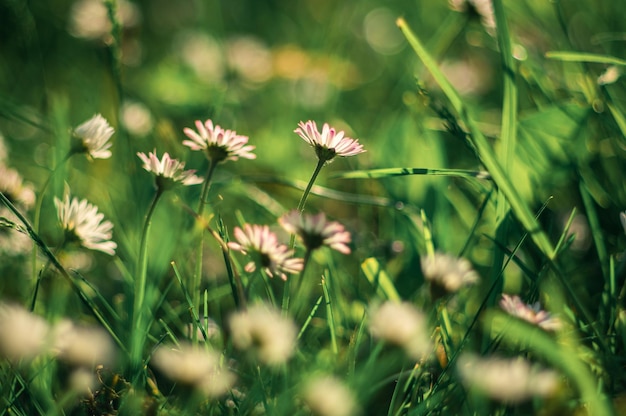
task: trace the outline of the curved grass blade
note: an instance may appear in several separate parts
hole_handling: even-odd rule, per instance
[[[559,344],[547,333],[539,328],[500,312],[488,311],[485,315],[484,323],[493,329],[492,337],[507,334],[500,339],[510,345],[521,345],[543,357],[551,364],[562,372],[577,388],[589,414],[603,416],[614,415],[606,396],[602,393],[597,384],[597,379],[587,366],[580,360],[573,346],[563,343]]]
[[[398,18],[397,24],[418,56],[427,68],[434,79],[443,91],[463,122],[468,128],[470,133],[468,137],[477,150],[481,161],[493,178],[500,191],[504,193],[515,215],[524,228],[530,235],[533,241],[546,257],[552,260],[553,246],[548,236],[534,216],[532,212],[516,189],[499,162],[494,152],[486,138],[478,128],[476,123],[470,115],[469,109],[464,105],[458,93],[439,68],[433,57],[429,54],[403,18]]]
[[[457,169],[439,169],[417,168],[381,168],[383,169],[360,170],[345,172],[341,172],[337,174],[330,175],[329,178],[333,179],[337,178],[344,179],[381,178],[398,176],[417,175],[424,175],[447,176],[457,177],[469,179],[492,179],[487,171],[480,171]]]
[[[612,56],[588,53],[567,51],[549,51],[545,53],[546,58],[571,62],[576,62],[599,63],[626,66],[626,60]]]

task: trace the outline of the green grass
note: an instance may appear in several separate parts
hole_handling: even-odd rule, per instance
[[[3,51],[0,55],[0,406],[0,415],[176,414],[369,415],[619,415],[626,410],[625,352],[626,236],[619,214],[626,210],[626,90],[622,81],[625,6],[614,2],[495,1],[488,20],[478,7],[455,11],[445,2],[410,1],[206,2],[92,1],[101,10],[83,30],[103,29],[88,39],[72,17],[81,3],[59,2],[4,2],[0,8]],[[467,357],[521,359],[557,377],[554,390],[504,402],[479,381],[463,379]],[[113,226],[114,256],[83,247],[61,228],[55,204],[70,189],[73,196],[90,201]],[[248,137],[257,158],[216,162],[182,144],[184,128],[206,119]],[[265,225],[304,262],[304,271],[270,277],[262,257],[246,257],[233,245],[243,224]],[[326,247],[312,249],[280,227],[277,219],[294,208],[339,222],[351,235],[349,255]],[[294,133],[299,121],[327,123],[363,144],[366,153],[319,162],[315,151]],[[423,264],[442,253],[468,260],[480,280],[450,293],[429,279]],[[73,129],[99,112],[114,127],[110,159],[93,159],[73,146]],[[204,180],[202,185],[170,187],[144,170],[136,153],[169,153]],[[563,325],[551,332],[507,314],[499,304],[502,294],[518,294],[525,304],[537,302]],[[98,357],[80,363],[59,340],[68,321],[110,341],[113,359],[88,342],[80,350]],[[284,330],[280,322],[255,322],[248,344],[231,321],[234,315],[260,303],[270,306],[293,327]],[[389,317],[387,339],[371,327],[384,302],[407,306],[424,319],[413,328],[410,317]],[[173,347],[198,354],[191,364],[176,364],[179,375],[160,363],[161,352]],[[296,346],[272,363],[263,347],[293,339]],[[318,399],[311,399],[311,386],[324,375],[340,383]],[[428,354],[419,360],[410,352],[423,332],[430,341]],[[205,365],[206,386],[183,378]],[[513,388],[517,379],[502,368],[497,384]],[[25,182],[8,186],[13,168]],[[612,82],[598,82],[606,71],[615,71]],[[47,346],[38,350],[27,340]],[[54,328],[42,336],[39,327]],[[226,374],[232,381],[220,388]]]

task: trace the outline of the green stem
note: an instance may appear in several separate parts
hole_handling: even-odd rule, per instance
[[[69,151],[62,161],[55,166],[50,173],[48,177],[44,183],[40,192],[37,197],[34,215],[33,223],[33,227],[36,232],[39,232],[40,217],[43,203],[44,195],[53,177],[56,173],[71,157],[75,152]],[[37,275],[37,258],[36,251],[33,251],[32,260],[32,275],[33,277]]]
[[[196,258],[196,267],[189,289],[192,295],[192,301],[195,308],[199,307],[200,299],[200,292],[203,258],[204,234],[204,226],[201,231]],[[198,208],[197,215],[202,218],[207,204],[207,200],[213,174],[218,163],[210,160],[206,176],[204,181]],[[197,334],[194,330],[192,337],[192,341],[195,345],[197,341]]]
[[[303,212],[305,204],[311,189],[318,175],[325,164],[327,160],[319,159],[317,165],[309,182],[301,198],[297,208],[299,212]]]
[[[315,181],[321,170],[325,165],[327,160],[318,158],[318,162],[314,171],[302,195],[297,208],[298,212],[302,214],[309,194]],[[288,279],[285,284],[283,295],[282,306],[283,313],[287,312],[289,307],[290,287],[291,286],[290,279]],[[291,250],[295,248],[295,234],[291,234],[289,246]],[[302,279],[303,274],[302,272],[300,278]],[[305,264],[306,267],[306,261]]]
[[[293,289],[293,293],[291,293],[291,283],[292,278],[288,278],[285,284],[284,293],[282,303],[282,310],[285,315],[288,312],[291,298],[297,299],[297,295],[301,288],[305,273],[308,264],[312,254],[312,250],[307,249],[303,261],[303,268],[299,275],[299,279],[296,283]]]
[[[67,279],[82,301],[98,321],[102,324],[122,350],[126,351],[125,345],[122,343],[106,320],[101,312],[91,299],[89,299],[80,286],[70,275],[35,231],[33,227],[24,216],[10,201],[1,191],[0,194],[0,202],[4,203],[19,219],[26,229],[30,237],[42,251],[52,265],[60,272],[63,277]]]
[[[135,296],[133,310],[131,345],[131,358],[133,366],[140,366],[142,360],[141,356],[144,342],[146,338],[144,331],[147,332],[147,328],[143,328],[143,315],[147,278],[147,254],[148,236],[152,218],[158,201],[163,193],[163,190],[158,189],[150,205],[144,221],[140,245],[139,255],[135,273]],[[140,368],[135,367],[134,371],[140,371]]]

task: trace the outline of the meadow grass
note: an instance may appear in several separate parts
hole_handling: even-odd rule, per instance
[[[8,2],[1,4],[4,42],[0,71],[0,414],[31,415],[483,415],[617,415],[626,411],[624,364],[626,341],[626,122],[623,83],[624,6],[607,2],[400,1],[292,2],[174,2],[77,0],[42,3]]]

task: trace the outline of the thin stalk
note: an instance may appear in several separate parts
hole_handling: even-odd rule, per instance
[[[302,213],[304,209],[308,196],[314,184],[317,177],[326,163],[326,160],[318,158],[318,162],[314,171],[302,195],[297,208],[298,212]],[[282,306],[283,311],[285,314],[288,309],[291,287],[290,278],[285,283],[283,295]],[[295,234],[291,234],[289,248],[294,249],[295,247]],[[303,274],[301,272],[301,280]]]
[[[306,188],[304,191],[297,208],[299,212],[303,212],[306,201],[313,185],[316,179],[327,160],[318,159],[318,163]],[[296,237],[292,237],[292,239]],[[293,244],[290,245],[293,246]]]
[[[0,194],[0,202],[4,203],[19,219],[26,229],[30,237],[41,250],[51,263],[71,285],[87,308],[109,333],[114,340],[121,349],[126,352],[125,346],[120,340],[110,326],[97,306],[87,296],[83,291],[80,286],[70,275],[35,231],[33,227],[24,216],[1,191]]]
[[[192,295],[193,306],[198,307],[200,300],[200,290],[202,271],[203,258],[204,240],[204,228],[203,226],[201,233],[196,256],[196,266],[189,289]],[[207,200],[213,174],[218,163],[209,160],[209,165],[206,176],[204,181],[200,199],[197,212],[198,217],[202,218],[207,204]],[[198,340],[196,331],[192,336],[192,342],[195,344]]]
[[[136,266],[135,289],[135,294],[132,325],[134,335],[131,338],[131,358],[133,365],[138,365],[141,361],[141,352],[143,347],[144,335],[144,328],[142,327],[143,311],[147,279],[147,254],[148,236],[152,218],[158,201],[164,192],[161,188],[157,190],[147,212],[144,223],[142,233],[138,261]],[[140,371],[136,367],[134,370]]]
[[[67,154],[62,161],[55,166],[50,173],[37,197],[34,215],[33,223],[33,227],[36,232],[39,232],[40,217],[43,203],[44,195],[53,177],[56,173],[71,157],[75,153],[70,151]],[[32,276],[37,275],[37,260],[36,251],[33,251],[32,260]]]
[[[296,294],[297,295],[301,288],[307,266],[309,263],[312,254],[312,250],[307,249],[303,261],[303,266],[302,270],[299,275],[299,279],[296,284],[296,286],[292,289],[290,284],[291,278],[285,282],[285,290],[282,302],[282,310],[285,315],[288,312],[291,298],[297,298]],[[293,289],[293,293],[289,292]]]
[[[322,285],[324,297],[326,302],[327,316],[328,323],[331,337],[331,342],[332,350],[333,354],[338,355],[338,347],[336,335],[335,323],[333,311],[332,307],[332,303],[327,285],[326,278],[322,277],[321,283]]]

